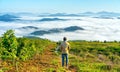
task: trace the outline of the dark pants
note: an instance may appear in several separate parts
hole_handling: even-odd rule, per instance
[[[66,66],[68,66],[68,54],[62,54],[62,66],[64,66],[64,59],[66,63]]]

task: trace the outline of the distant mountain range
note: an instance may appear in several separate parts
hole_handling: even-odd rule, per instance
[[[6,14],[10,15],[21,16],[97,16],[95,15],[104,16],[102,15],[107,16],[120,16],[120,13],[110,12],[104,11],[100,11],[102,12],[95,12],[97,13],[93,12],[86,12],[74,14],[62,13],[53,13],[55,14],[47,13],[37,13],[39,14],[33,13],[22,12],[18,13],[8,13],[10,12],[6,13],[0,13],[0,17],[2,15],[6,15]]]
[[[19,19],[20,17],[8,14],[4,14],[6,15],[1,15],[0,17],[0,21],[8,22],[19,21],[23,21],[28,22],[29,20]],[[44,21],[66,21],[67,19],[54,18],[43,18],[39,20],[30,20],[31,21],[43,22]]]
[[[118,17],[116,18],[120,19],[120,13],[108,12],[103,11],[101,12],[96,12],[98,13],[91,12],[87,12],[75,14],[60,13],[51,14],[49,13],[36,14],[30,13],[10,13],[4,14],[6,13],[0,13],[0,21],[9,22],[16,21],[17,20],[21,20],[18,18],[21,18],[23,16],[28,16],[32,17],[30,16],[41,17],[56,17],[54,18],[44,18],[37,21],[67,21],[64,19],[56,18],[59,17],[92,17],[97,18],[112,19],[114,17]]]
[[[56,18],[43,18],[40,20],[37,21],[66,21],[68,19],[64,19]]]
[[[28,30],[28,31],[32,29],[34,29],[34,32],[30,33],[30,35],[41,35],[41,36],[45,34],[59,33],[66,32],[73,32],[79,30],[84,30],[84,28],[76,26],[72,26],[64,28],[56,28],[45,30],[40,30],[40,28],[32,26],[28,26],[24,27],[18,28],[21,32],[21,30]]]
[[[38,15],[41,16],[72,16],[70,17],[75,16],[102,16],[115,17],[120,16],[120,13],[109,12],[103,11],[101,12],[96,12],[98,13],[91,12],[87,12],[74,14],[61,13],[50,14],[44,15]]]
[[[20,29],[40,29],[38,27],[30,26],[27,26],[19,28]]]
[[[18,20],[20,19],[16,19],[20,17],[8,14],[4,14],[6,15],[1,15],[0,17],[0,21],[10,22],[13,21]]]
[[[31,35],[40,35],[49,34],[56,33],[69,32],[73,32],[79,30],[85,30],[83,28],[76,26],[69,26],[71,27],[62,28],[58,28],[47,30],[42,30],[36,31],[31,33]]]

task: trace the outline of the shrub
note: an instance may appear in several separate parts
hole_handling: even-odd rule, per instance
[[[12,30],[8,30],[7,32],[3,34],[2,39],[1,46],[3,51],[2,52],[2,56],[1,54],[2,59],[9,59],[7,58],[11,59],[13,59],[11,60],[18,58],[16,56],[17,52],[17,48],[18,44],[17,40],[14,34],[14,31]]]

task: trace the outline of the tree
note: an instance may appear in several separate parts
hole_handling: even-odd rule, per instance
[[[19,58],[19,59],[24,61],[33,57],[36,53],[36,49],[34,43],[34,41],[30,39],[26,38],[18,38],[19,45],[18,46],[17,55]]]
[[[17,48],[18,44],[17,40],[14,34],[14,31],[13,30],[9,30],[3,34],[2,39],[1,45],[3,49],[2,55],[2,59],[12,59],[12,60],[18,57],[16,57],[17,52]]]

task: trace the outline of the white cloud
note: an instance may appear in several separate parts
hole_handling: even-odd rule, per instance
[[[15,34],[18,36],[28,35],[30,33],[35,31],[35,29],[28,29],[22,30],[18,29],[18,28],[26,26],[32,26],[37,27],[43,30],[55,28],[63,28],[73,26],[78,26],[83,28],[86,30],[81,30],[74,32],[67,32],[52,34],[48,34],[41,36],[38,37],[44,38],[51,39],[49,40],[58,41],[63,39],[61,38],[65,36],[69,38],[69,40],[98,40],[102,41],[106,40],[110,41],[111,40],[119,40],[120,42],[120,20],[118,19],[102,19],[86,17],[61,17],[59,18],[69,19],[71,20],[65,21],[57,21],[35,22],[30,22],[26,23],[22,22],[0,22],[0,35],[4,33],[6,30],[11,29],[15,29]],[[36,20],[40,19],[38,17],[36,18],[34,17],[35,18],[30,17],[30,18],[25,17],[27,18],[22,18],[25,19],[35,20],[38,19]]]

